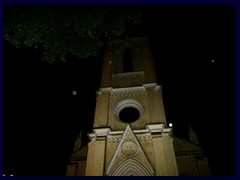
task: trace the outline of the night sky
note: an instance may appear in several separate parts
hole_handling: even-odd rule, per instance
[[[234,67],[235,59],[235,28],[234,24],[235,18],[234,6],[228,5],[157,5],[151,6],[145,5],[143,9],[143,23],[142,28],[150,39],[152,52],[155,65],[158,83],[163,86],[163,97],[167,121],[173,123],[174,135],[188,139],[188,123],[194,129],[198,136],[200,144],[206,152],[213,175],[234,175],[235,143],[235,123],[234,110],[235,71]],[[21,48],[17,49],[8,43],[4,41],[4,173],[18,175],[65,175],[67,162],[74,146],[74,142],[80,131],[91,132],[94,116],[96,91],[100,84],[102,61],[102,52],[98,57],[83,59],[68,55],[66,63],[57,62],[52,65],[42,61],[42,49]],[[74,90],[77,94],[73,95]]]

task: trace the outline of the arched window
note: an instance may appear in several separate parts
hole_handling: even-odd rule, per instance
[[[130,48],[125,48],[123,56],[123,72],[132,72],[133,70],[133,61],[132,52]]]

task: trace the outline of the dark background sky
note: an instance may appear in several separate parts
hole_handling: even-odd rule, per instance
[[[235,38],[235,21],[234,6],[228,5],[158,5],[150,6],[144,5],[143,12],[143,28],[150,39],[158,81],[163,87],[163,96],[167,121],[174,123],[174,136],[188,138],[187,124],[190,124],[196,132],[200,143],[206,152],[213,175],[234,175],[235,143],[234,88]],[[88,59],[79,59],[70,55],[66,63],[47,64],[41,60],[43,50],[39,49],[22,48],[18,49],[4,41],[4,172],[19,175],[65,175],[66,165],[70,154],[73,150],[75,140],[80,130],[91,133],[95,107],[95,91],[99,89],[101,72],[102,56]],[[74,90],[78,92],[76,96],[72,94]]]

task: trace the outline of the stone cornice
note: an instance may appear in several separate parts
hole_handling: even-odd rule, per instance
[[[157,85],[157,83],[146,83],[148,84],[143,84],[143,85],[146,89],[146,90],[150,91],[148,90],[159,90],[160,89],[161,91],[162,87],[161,85]]]
[[[163,136],[167,136],[165,135],[169,136],[167,135],[172,135],[172,128],[165,128],[165,124],[148,124],[150,125],[146,125],[146,126],[150,133],[151,132],[153,134],[161,134]]]
[[[112,90],[110,94],[112,96],[140,96],[144,95],[144,94],[146,91],[144,87],[140,86],[136,87],[124,88],[117,88]]]
[[[132,77],[142,75],[144,75],[144,71],[140,71],[136,72],[127,72],[123,73],[113,74],[112,75],[113,78],[117,78],[120,77],[118,78],[125,77]]]
[[[90,139],[94,138],[98,138],[101,137],[99,138],[107,136],[111,130],[110,128],[94,128],[93,131],[93,133],[88,134],[88,135]]]
[[[165,124],[148,124],[147,126],[146,124],[146,129],[134,130],[133,131],[136,136],[140,139],[142,138],[139,136],[152,136],[157,134],[160,136],[172,136],[172,128],[165,128]],[[99,138],[108,137],[110,138],[116,136],[122,136],[124,132],[125,131],[111,131],[111,129],[109,128],[94,128],[93,131],[93,133],[89,133],[88,135],[90,139],[94,139]],[[146,135],[147,134],[149,135]]]
[[[100,88],[99,91],[96,91],[97,96],[101,95],[108,94],[112,91],[113,88],[111,87],[108,87],[104,88]]]
[[[146,83],[148,84],[144,84],[141,86],[130,87],[114,88],[112,87],[100,88],[98,92],[97,90],[96,93],[98,96],[101,95],[109,94],[112,95],[120,95],[118,96],[125,95],[143,95],[145,92],[153,90],[161,90],[162,88],[162,86],[161,85],[157,85],[157,83]]]

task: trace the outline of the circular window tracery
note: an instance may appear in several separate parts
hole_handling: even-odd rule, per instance
[[[143,109],[141,104],[137,101],[133,99],[126,99],[128,100],[123,100],[119,102],[116,106],[115,111],[115,116],[122,122],[127,123],[131,123],[136,121],[141,118],[141,117],[143,114]]]
[[[132,107],[127,107],[123,109],[122,109],[119,114],[119,119],[122,121],[126,123],[130,123],[135,121],[139,119],[140,115],[139,111],[136,108]]]

